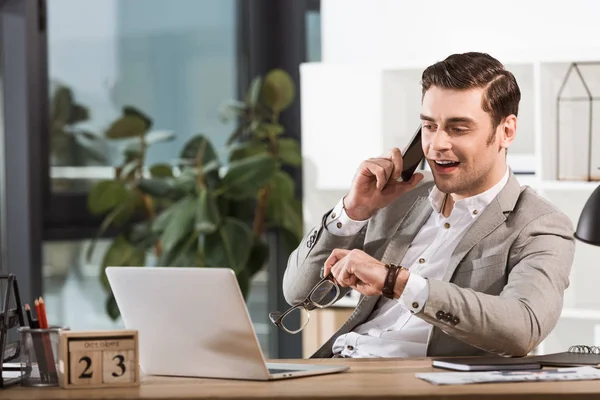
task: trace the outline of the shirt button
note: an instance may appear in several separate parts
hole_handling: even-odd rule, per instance
[[[418,302],[413,302],[412,305],[412,307],[416,309],[416,308],[420,307],[419,306]]]
[[[444,227],[445,229],[449,229],[450,228],[450,224],[446,222],[445,224],[444,222]]]
[[[351,351],[355,349],[354,348],[352,345],[348,345],[347,348],[347,349]]]
[[[473,214],[476,215],[478,214],[478,210],[473,210]]]
[[[423,258],[421,258],[417,261],[421,264],[423,264],[425,261],[425,259]]]
[[[337,228],[342,228],[342,224],[343,223],[339,222],[336,224]]]
[[[335,212],[334,214],[333,212],[331,215],[331,218],[335,218],[336,216]]]

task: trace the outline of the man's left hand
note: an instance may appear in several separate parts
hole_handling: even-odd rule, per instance
[[[331,272],[337,283],[342,287],[351,287],[365,296],[381,295],[383,286],[387,272],[386,265],[360,250],[334,249],[331,254],[325,262],[324,269],[324,276],[326,276]]]

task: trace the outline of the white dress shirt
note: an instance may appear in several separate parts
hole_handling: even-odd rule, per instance
[[[508,180],[509,172],[508,167],[505,174],[495,186],[478,195],[455,201],[454,206],[448,218],[444,217],[441,210],[445,195],[434,186],[430,191],[429,198],[433,211],[414,239],[404,257],[399,264],[410,270],[410,275],[403,293],[398,300],[390,300],[383,298],[378,303],[367,321],[355,327],[353,331],[338,337],[332,347],[333,353],[355,358],[366,357],[410,357],[425,356],[427,343],[431,328],[430,324],[413,315],[421,310],[429,296],[429,287],[426,279],[442,279],[447,267],[447,263],[459,242],[471,225],[502,189]],[[349,218],[343,208],[343,200],[339,201],[326,222],[326,229],[335,235],[348,236],[357,234],[367,221],[355,221]]]

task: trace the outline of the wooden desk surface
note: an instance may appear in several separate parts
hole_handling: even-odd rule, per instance
[[[189,378],[143,376],[141,386],[133,388],[88,389],[32,388],[14,387],[0,391],[1,399],[165,399],[290,399],[450,399],[466,399],[473,400],[483,398],[487,400],[510,399],[600,399],[600,381],[498,383],[445,386],[436,386],[415,377],[414,372],[441,371],[432,368],[429,358],[398,360],[333,359],[321,360],[285,360],[291,362],[334,364],[348,364],[351,368],[350,372],[266,382]]]

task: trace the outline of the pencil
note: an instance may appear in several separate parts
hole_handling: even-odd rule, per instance
[[[47,318],[45,305],[44,301],[42,297],[39,297],[39,302],[40,312],[38,316],[38,318],[40,322],[40,327],[43,329],[48,329],[49,327]]]
[[[29,328],[33,328],[33,319],[30,306],[28,305],[30,304],[25,304],[25,308],[28,322],[28,325],[31,327]]]

